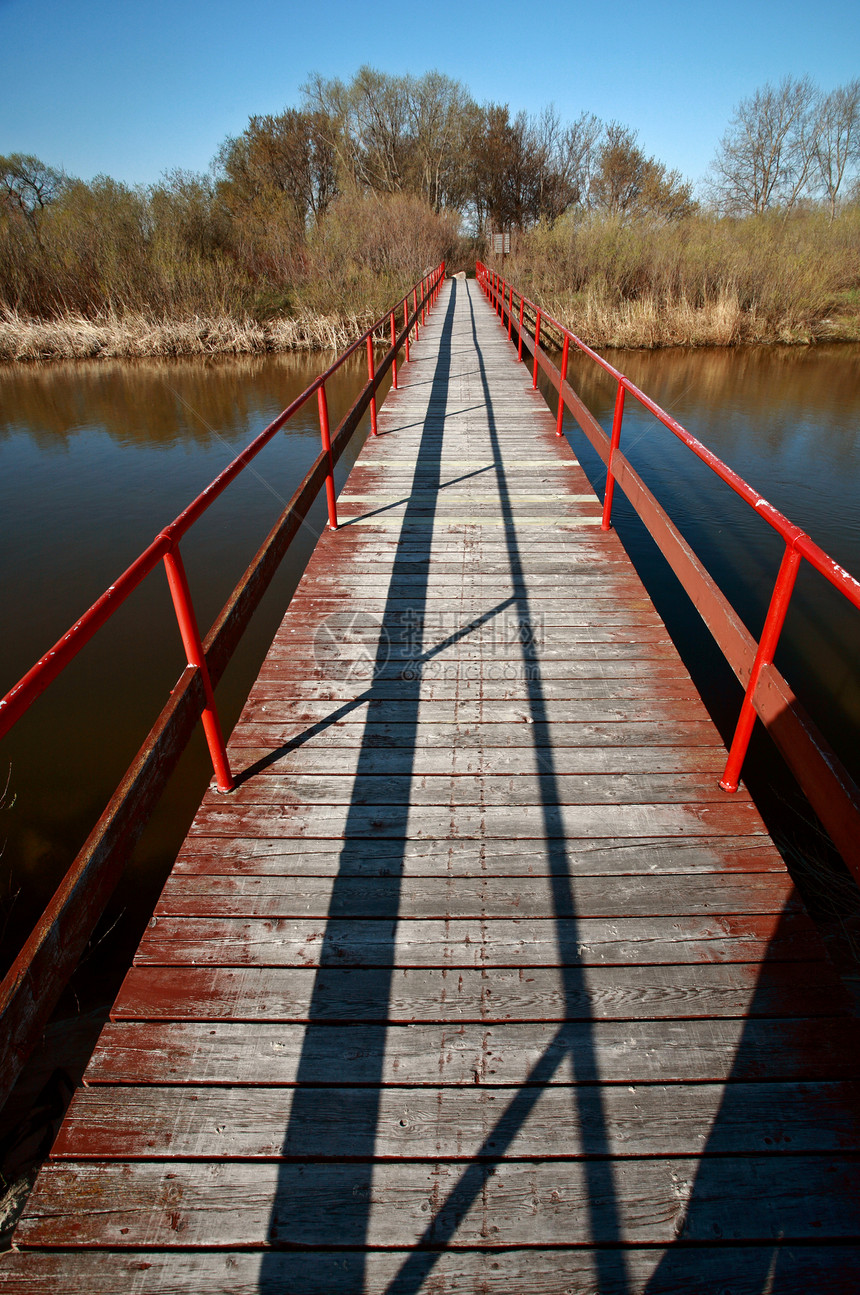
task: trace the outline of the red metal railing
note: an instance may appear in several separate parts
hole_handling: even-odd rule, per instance
[[[137,559],[0,701],[0,739],[6,734],[147,577],[163,561],[188,664],[165,707],[110,802],[0,986],[0,1105],[5,1097],[77,961],[120,874],[124,862],[197,724],[201,718],[219,791],[230,792],[233,780],[213,691],[279,563],[323,486],[326,494],[329,528],[338,529],[333,468],[369,406],[372,432],[376,434],[376,390],[390,367],[396,387],[396,357],[404,346],[408,362],[410,340],[438,296],[446,272],[443,262],[391,308],[325,370],[151,543]],[[203,641],[200,633],[179,546],[182,537],[313,395],[317,394],[322,449]],[[327,380],[363,347],[367,350],[368,380],[333,436],[329,427],[326,388]],[[381,337],[389,343],[383,358],[375,365],[374,339]],[[404,322],[397,330],[402,305]]]
[[[860,880],[860,792],[772,664],[802,559],[807,562],[856,607],[860,609],[860,582],[832,560],[818,545],[612,365],[531,300],[520,295],[495,272],[478,263],[478,282],[509,332],[516,329],[519,359],[525,346],[532,358],[532,386],[541,367],[559,394],[556,431],[561,435],[564,408],[568,408],[608,467],[601,528],[610,528],[614,487],[617,480],[688,591],[722,651],[746,689],[720,786],[729,793],[736,790],[757,713],[762,718],[841,853]],[[786,545],[760,638],[757,643],[619,448],[626,395],[635,399],[765,520]],[[611,436],[606,434],[565,380],[571,343],[603,369],[617,385]],[[561,340],[562,354],[560,371],[540,344],[541,326],[552,328]],[[514,301],[519,303],[517,321]]]

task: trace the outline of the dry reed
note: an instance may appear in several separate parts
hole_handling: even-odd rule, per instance
[[[807,343],[822,340],[857,340],[860,335],[860,210],[850,209],[832,226],[816,211],[783,219],[718,220],[701,216],[670,223],[564,219],[550,229],[538,228],[523,236],[512,264],[505,267],[508,278],[591,345],[626,347],[738,345],[748,343]]]
[[[81,315],[70,315],[52,320],[29,319],[9,310],[0,314],[0,360],[37,361],[71,359],[165,357],[225,354],[241,354],[342,349],[367,329],[373,319],[365,313],[317,314],[305,310],[294,317],[258,322],[250,318],[236,319],[225,315],[214,317],[196,315],[188,319],[160,320],[136,313],[103,315],[91,320]]]

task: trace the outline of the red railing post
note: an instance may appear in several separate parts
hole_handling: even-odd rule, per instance
[[[512,305],[513,289],[511,285],[509,292],[508,315],[508,340],[511,340],[512,330]]]
[[[417,343],[419,336],[419,324],[417,316],[418,306],[417,288],[413,288],[413,312],[416,316],[415,322],[416,340]]]
[[[405,342],[405,355],[406,363],[410,363],[410,340],[408,324],[408,297],[406,297],[403,302],[404,310],[404,327],[407,328]]]
[[[501,291],[499,301],[499,317],[503,327],[504,325],[504,314],[505,298],[507,286],[506,282],[503,278],[501,285]]]
[[[520,302],[519,317],[518,340],[518,360],[522,361],[523,339],[524,302],[524,299],[521,295]]]
[[[618,383],[616,397],[610,446],[603,514],[601,524],[601,530],[608,531],[611,527],[611,516],[615,479],[613,469],[613,460],[619,445],[625,397],[625,389],[623,380]]]
[[[425,307],[426,303],[426,277],[422,279],[422,291],[421,314],[421,320],[423,326],[426,321]]]
[[[392,364],[392,386],[395,391],[398,387],[397,372],[396,328],[394,313],[392,310],[390,318],[391,344],[393,353]]]
[[[756,715],[753,700],[763,667],[772,663],[788,609],[801,559],[792,544],[788,542],[780,567],[742,706],[723,775],[718,785],[727,792],[737,792],[742,767],[754,725]]]
[[[326,393],[324,382],[318,389],[318,398],[319,418],[322,447],[329,460],[329,470],[325,479],[326,494],[330,529],[334,531],[338,526],[336,507],[336,499],[333,472],[334,466],[331,445]]]
[[[538,362],[538,355],[540,342],[541,322],[541,312],[538,308],[536,315],[536,326],[534,342],[535,346],[533,361],[533,380],[532,387],[536,390],[537,384]]]
[[[204,689],[205,705],[202,715],[202,722],[219,792],[226,793],[233,789],[233,779],[215,703],[210,676],[191,598],[187,577],[177,543],[173,543],[164,556],[165,570],[188,664],[199,669]]]
[[[562,436],[563,432],[563,417],[564,407],[562,387],[566,379],[568,363],[569,349],[569,335],[565,333],[564,338],[559,387],[558,400],[557,422],[556,431],[557,436]]]
[[[375,381],[375,377],[372,333],[367,337],[367,347],[368,377],[371,384]],[[370,400],[371,424],[371,431],[373,436],[377,436],[377,412],[375,391],[373,389]]]

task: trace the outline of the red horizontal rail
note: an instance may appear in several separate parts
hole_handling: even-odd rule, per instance
[[[509,337],[514,316],[514,298],[519,301],[518,357],[522,359],[525,307],[535,316],[529,349],[533,356],[532,386],[536,385],[539,359],[559,393],[557,428],[561,429],[563,404],[567,403],[591,438],[608,464],[602,526],[609,529],[615,479],[619,472],[633,485],[639,501],[633,503],[652,535],[660,541],[654,526],[659,526],[665,542],[688,572],[692,568],[690,556],[677,557],[681,542],[677,532],[667,537],[671,524],[619,449],[625,395],[629,393],[741,498],[782,538],[786,546],[760,639],[750,663],[740,665],[741,657],[730,657],[712,616],[702,616],[733,668],[746,683],[745,695],[721,784],[725,791],[736,791],[762,690],[773,685],[773,658],[786,617],[801,559],[805,560],[860,610],[860,582],[819,547],[815,542],[623,374],[536,303],[503,284],[501,322],[504,327],[504,288],[507,292]],[[603,369],[617,384],[612,433],[610,439],[588,413],[565,381],[567,353],[571,343]],[[849,804],[860,822],[860,794],[808,718],[794,705],[794,733],[798,743],[829,767],[825,778],[842,804]],[[834,839],[860,879],[860,855],[851,834],[858,824],[848,828],[840,810],[832,814],[820,789],[814,803],[820,817],[836,824]],[[698,591],[704,590],[711,612],[726,624],[736,614],[701,567],[693,579]],[[540,345],[541,328],[548,326],[560,334],[563,346],[561,373]],[[477,267],[478,281],[491,305],[499,311],[499,279],[479,263]]]
[[[163,532],[151,544],[108,589],[30,669],[7,693],[0,703],[0,738],[4,737],[37,698],[111,617],[162,559],[171,546]]]
[[[298,396],[158,535],[148,547],[105,592],[0,700],[0,738],[6,735],[39,696],[113,615],[150,572],[177,546],[178,542],[283,427],[357,350],[368,345],[376,332],[387,325],[391,312],[386,311]],[[444,271],[444,266],[440,266],[432,277],[434,289]],[[408,307],[408,293],[393,308]],[[423,295],[417,308],[427,299]]]
[[[118,880],[124,864],[197,726],[202,721],[219,789],[231,790],[232,777],[214,701],[214,689],[295,534],[323,486],[328,497],[330,524],[335,526],[333,469],[404,343],[408,357],[410,335],[437,299],[444,273],[444,262],[417,287],[404,296],[331,364],[168,526],[0,702],[0,736],[4,736],[160,562],[164,563],[188,664],[128,771],[0,983],[0,1100],[2,1104],[45,1025],[63,987],[71,975]],[[329,435],[327,413],[321,421],[322,450],[234,590],[205,639],[201,638],[179,549],[181,537],[301,407],[317,392],[321,415],[325,409],[325,382],[362,346],[369,350],[369,378],[335,432]],[[404,324],[376,365],[373,359],[372,338],[391,323],[403,303]],[[410,293],[416,305],[410,313]]]
[[[721,479],[749,504],[789,543],[856,606],[860,609],[860,582],[836,563],[799,527],[794,524],[741,477],[622,373],[536,303],[511,289],[512,298],[518,299],[523,307],[532,308],[542,327],[550,325],[602,368],[682,442]],[[479,275],[479,279],[488,295],[487,280]],[[479,264],[479,270],[487,270]]]

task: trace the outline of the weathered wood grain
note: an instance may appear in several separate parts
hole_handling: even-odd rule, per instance
[[[275,805],[280,809],[323,805],[534,806],[551,797],[553,803],[599,805],[723,802],[725,795],[713,774],[666,772],[564,775],[558,772],[551,758],[536,761],[537,775],[524,773],[513,776],[503,774],[479,775],[437,773],[420,775],[402,769],[382,777],[364,772],[360,763],[357,773],[332,776],[305,774],[295,777],[272,774],[265,778],[248,778],[231,794],[230,805]],[[749,799],[743,792],[736,794],[733,802],[738,805]]]
[[[622,1260],[613,1248],[529,1248],[526,1258],[518,1249],[424,1251],[417,1265],[408,1251],[171,1251],[10,1252],[2,1257],[3,1289],[13,1295],[53,1289],[113,1295],[120,1291],[143,1295],[274,1295],[329,1295],[338,1290],[383,1295],[416,1288],[416,1281],[435,1295],[510,1295],[521,1283],[525,1265],[531,1295],[558,1295],[561,1291],[582,1295],[623,1295],[646,1290],[654,1295],[685,1295],[697,1289],[730,1290],[733,1295],[761,1295],[764,1281],[773,1279],[781,1295],[852,1295],[860,1283],[860,1246],[793,1245],[789,1243],[736,1246],[714,1242],[711,1247],[625,1248]]]
[[[190,874],[213,876],[324,876],[338,873],[342,876],[496,876],[539,877],[547,874],[608,877],[661,874],[667,895],[679,874],[785,872],[785,864],[767,836],[605,838],[569,840],[564,843],[563,859],[554,843],[546,841],[497,839],[470,841],[442,839],[419,841],[377,838],[372,850],[343,847],[342,843],[321,839],[246,837],[225,838],[187,837],[171,875]]]
[[[302,782],[316,775],[332,775],[332,747],[337,751],[336,773],[339,779],[408,773],[415,781],[429,775],[512,775],[511,785],[549,765],[558,777],[615,774],[648,776],[642,781],[647,788],[653,776],[680,779],[686,774],[708,774],[707,789],[715,788],[725,766],[725,752],[708,746],[680,747],[554,747],[548,759],[545,747],[493,746],[490,734],[485,745],[420,746],[404,755],[404,747],[343,745],[331,741],[325,743],[313,738],[278,749],[231,747],[233,775],[240,781],[233,795],[269,797],[270,793],[258,786],[252,789],[246,785],[246,778],[258,780],[273,774],[284,789],[301,791]]]
[[[561,859],[557,875],[533,876],[525,885],[520,878],[491,877],[363,877],[311,877],[286,884],[279,878],[266,876],[188,876],[176,874],[169,878],[155,911],[157,915],[304,917],[340,920],[424,918],[552,918],[569,921],[574,942],[578,917],[634,917],[778,913],[801,906],[789,878],[784,873],[712,874],[706,877],[678,875],[668,887],[661,876],[618,876],[609,887],[603,877],[569,876]]]
[[[315,807],[216,804],[207,800],[189,833],[210,836],[264,836],[377,838],[386,835],[424,839],[524,838],[528,839],[642,836],[681,836],[706,832],[731,835],[765,834],[764,824],[751,802],[733,799],[731,804],[706,802],[671,805],[578,805],[456,806],[447,809],[430,806],[352,806],[322,805]]]
[[[397,968],[393,973],[384,968],[185,967],[135,966],[128,972],[111,1011],[111,1019],[301,1022],[487,1022],[659,1019],[780,1016],[837,1016],[846,1012],[848,1003],[836,986],[811,975],[806,964],[698,964],[693,974],[688,967],[636,966],[594,966],[584,969],[568,964],[560,968]]]
[[[41,1173],[15,1237],[19,1246],[195,1247],[302,1246],[340,1247],[346,1236],[360,1235],[364,1244],[375,1247],[458,1244],[475,1247],[628,1242],[669,1245],[676,1241],[778,1241],[786,1236],[820,1243],[823,1237],[853,1242],[860,1233],[860,1162],[832,1155],[799,1157],[793,1164],[784,1156],[719,1159],[699,1166],[695,1158],[617,1159],[610,1168],[574,1160],[559,1162],[507,1161],[491,1165],[399,1163],[347,1164],[192,1162],[101,1164],[54,1162]],[[797,1175],[803,1178],[804,1193],[797,1193]]]
[[[295,1084],[300,1070],[303,1084],[460,1084],[521,1085],[533,1083],[538,1074],[548,1082],[617,1083],[703,1081],[860,1079],[860,1053],[848,1021],[833,1018],[719,1019],[529,1024],[388,1025],[382,1037],[379,1027],[347,1024],[306,1031],[304,1025],[229,1022],[112,1022],[103,1029],[87,1073],[87,1083],[170,1084]]]
[[[407,718],[406,704],[361,695],[341,702],[308,702],[294,698],[274,711],[266,711],[257,724],[250,717],[231,737],[229,751],[233,757],[243,761],[242,747],[263,747],[269,752],[290,744],[302,746],[384,748],[406,746],[410,751],[432,746],[450,749],[510,746],[529,750],[602,747],[612,754],[616,748],[646,745],[687,749],[703,747],[724,754],[715,743],[713,726],[700,718],[670,717],[654,718],[654,707],[641,703],[598,707],[594,703],[565,701],[557,706],[546,704],[536,721],[528,706],[520,702],[494,702],[495,720],[484,702],[467,699],[418,704],[415,720]],[[459,727],[450,716],[459,709],[465,713]],[[381,717],[387,710],[391,718]]]
[[[135,955],[135,965],[295,966],[496,967],[561,965],[564,958],[575,957],[578,965],[610,964],[631,965],[713,962],[757,962],[767,957],[780,961],[816,962],[823,956],[815,928],[805,914],[796,912],[763,916],[673,917],[577,919],[574,940],[563,950],[560,939],[563,930],[555,918],[484,919],[364,920],[329,925],[324,919],[257,918],[225,917],[220,909],[211,917],[153,916]]]
[[[574,1088],[556,1084],[535,1092],[525,1119],[520,1115],[521,1089],[503,1087],[387,1088],[380,1092],[373,1152],[376,1159],[471,1160],[479,1158],[564,1159],[589,1153],[602,1138],[606,1154],[624,1156],[835,1153],[860,1149],[856,1113],[860,1097],[858,1083],[736,1083],[728,1096],[721,1085],[617,1085],[604,1088],[599,1103],[580,1102]],[[319,1088],[310,1103],[296,1089],[175,1087],[127,1088],[91,1087],[76,1093],[52,1154],[55,1159],[133,1160],[331,1158],[335,1145],[340,1159],[367,1158],[367,1091],[360,1088]]]
[[[228,746],[239,787],[230,797],[206,794],[15,1238],[20,1250],[0,1261],[0,1289],[332,1294],[336,1291],[653,1295],[704,1290],[853,1292],[860,1278],[859,1047],[845,999],[754,804],[717,789],[726,751],[616,535],[599,530],[600,502],[475,289],[457,285],[433,314],[340,498],[341,529],[322,536]]]

